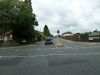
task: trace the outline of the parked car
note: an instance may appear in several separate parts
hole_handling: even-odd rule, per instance
[[[49,45],[53,44],[53,38],[51,37],[46,37],[45,40],[45,45]]]

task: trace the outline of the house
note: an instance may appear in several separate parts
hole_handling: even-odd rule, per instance
[[[95,32],[91,32],[88,36],[89,41],[100,42],[100,32],[98,31],[93,31]]]
[[[73,34],[70,32],[66,32],[62,34],[62,37],[67,40],[72,40],[73,38]]]
[[[3,39],[3,37],[1,33],[0,35],[0,41],[4,40]]]
[[[3,35],[3,39],[4,41],[8,41],[12,40],[12,32],[10,30],[9,32],[5,32]]]
[[[8,41],[13,40],[12,37],[12,31],[10,31],[6,32],[0,33],[0,41]]]

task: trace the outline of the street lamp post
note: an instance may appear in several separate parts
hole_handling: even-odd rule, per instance
[[[60,31],[58,30],[57,29],[58,38],[59,36]]]

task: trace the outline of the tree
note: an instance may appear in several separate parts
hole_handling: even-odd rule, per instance
[[[58,29],[57,32],[59,36],[60,31]]]
[[[98,32],[98,30],[96,29],[92,32]]]
[[[7,32],[5,31],[11,30],[11,29],[15,22],[15,16],[17,13],[16,14],[17,8],[16,10],[17,3],[16,5],[16,0],[0,0],[0,32]]]
[[[73,33],[69,31],[64,33],[62,34],[73,34]]]
[[[35,17],[37,16],[33,16],[32,12],[32,8],[28,3],[24,2],[20,2],[19,6],[19,10],[18,15],[16,18],[16,22],[17,22],[13,29],[14,31],[13,30],[14,39],[18,41],[18,42],[22,42],[24,40],[28,42],[32,42],[33,40],[34,34],[33,36],[34,32],[34,26],[39,24],[34,22],[36,22],[36,18]]]
[[[40,31],[35,30],[35,41],[42,41],[43,39],[43,32],[38,32]]]
[[[44,36],[51,36],[50,32],[47,25],[45,25],[44,28]]]
[[[34,36],[35,32],[34,26],[36,26],[38,25],[38,23],[36,19],[36,15],[32,13],[32,8],[31,3],[29,3],[25,0],[26,1],[12,0],[0,0],[0,32],[5,32],[10,30],[14,31],[12,32],[13,36],[13,39],[17,41],[18,42],[22,42],[24,40],[28,42],[32,42],[34,40],[35,34]],[[30,2],[32,1],[30,0],[29,0]]]

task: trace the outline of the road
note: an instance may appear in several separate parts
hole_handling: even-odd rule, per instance
[[[45,46],[44,43],[45,42],[41,42],[37,45],[22,46],[16,47],[0,48],[0,75],[100,75],[100,44],[98,43],[93,43],[75,42],[61,39],[63,46],[61,47],[57,47],[57,48],[53,45],[49,45]]]

